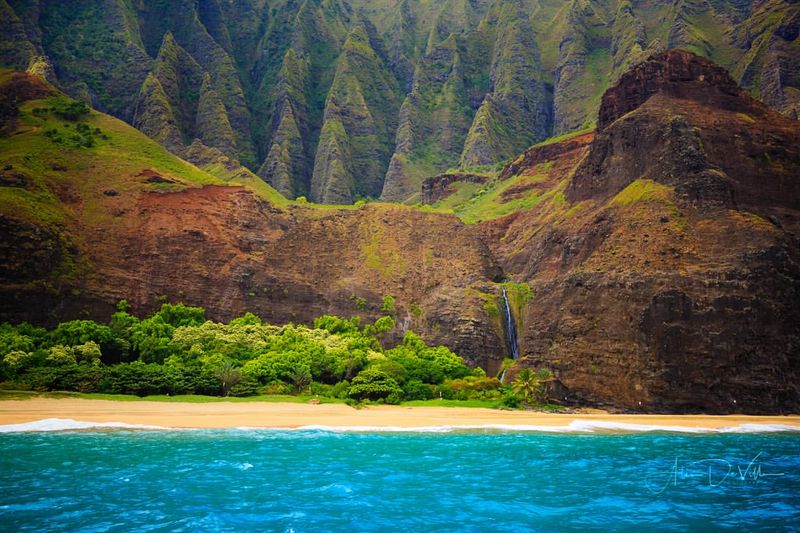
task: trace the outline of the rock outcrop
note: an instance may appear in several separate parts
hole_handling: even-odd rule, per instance
[[[219,149],[193,139],[186,155],[217,169],[223,180],[174,157],[136,130],[99,113],[81,110],[83,122],[106,133],[87,145],[63,145],[78,128],[50,108],[72,105],[45,83],[28,74],[7,74],[0,85],[3,143],[0,209],[0,319],[51,322],[84,316],[106,318],[119,298],[127,298],[139,314],[153,309],[163,297],[208,307],[211,318],[224,319],[251,310],[274,322],[307,321],[320,314],[358,315],[371,321],[380,315],[383,296],[392,294],[398,303],[398,336],[409,326],[430,341],[446,344],[474,363],[495,371],[505,353],[496,305],[499,282],[505,279],[523,295],[515,300],[521,365],[551,368],[563,386],[564,400],[628,410],[682,412],[798,412],[800,400],[800,124],[752,99],[715,65],[681,50],[654,55],[627,75],[602,99],[601,129],[533,147],[507,167],[493,192],[492,217],[470,219],[491,221],[468,225],[452,215],[382,203],[340,210],[288,203]],[[430,76],[440,89],[428,95],[420,86],[411,91],[434,106],[405,103],[408,153],[420,155],[416,114],[441,113],[439,124],[462,124],[457,133],[467,135],[467,113],[440,96],[471,99],[464,83],[470,53],[457,36],[430,47],[427,59],[438,63],[415,77]],[[320,104],[299,98],[287,83],[278,124],[283,136],[275,145],[275,168],[287,169],[303,161],[292,153],[313,123],[294,115]],[[211,116],[228,108],[225,96],[208,80],[205,105]],[[432,138],[452,156],[458,154],[453,130],[441,127]],[[324,159],[334,168],[356,144],[337,140]],[[217,38],[227,42],[213,12],[206,14]],[[220,125],[194,118],[193,125],[205,133]],[[223,137],[236,140],[236,121],[229,121]],[[344,125],[341,107],[327,123]],[[421,160],[411,157],[397,164],[418,165]],[[313,61],[295,56],[312,71]],[[20,105],[44,97],[51,101]]]
[[[455,192],[456,191],[449,186],[457,182],[481,183],[485,183],[489,178],[483,175],[459,173],[449,173],[427,178],[423,181],[421,191],[423,204],[431,205]]]
[[[796,122],[784,119],[739,89],[724,69],[688,52],[676,50],[655,55],[622,77],[618,85],[607,92],[601,106],[598,133],[589,156],[577,170],[568,190],[570,199],[606,198],[615,194],[637,179],[647,178],[675,188],[677,194],[696,207],[738,207],[762,214],[780,207],[795,209],[800,208],[800,184],[795,170],[800,162],[800,142]]]
[[[116,301],[125,297],[137,314],[152,311],[164,297],[206,307],[211,319],[228,319],[250,310],[275,323],[310,322],[322,314],[358,316],[371,321],[383,315],[383,297],[395,297],[397,327],[388,341],[398,341],[409,327],[432,342],[449,345],[475,365],[502,360],[503,350],[495,328],[483,319],[484,296],[503,275],[477,232],[452,215],[381,204],[367,204],[356,209],[336,209],[290,204],[218,150],[195,140],[186,152],[199,163],[218,165],[237,185],[231,185],[173,156],[138,131],[110,117],[88,110],[79,119],[100,131],[94,145],[78,147],[51,140],[49,131],[65,132],[78,131],[75,120],[63,119],[48,109],[67,100],[36,77],[17,72],[0,81],[0,112],[8,116],[9,131],[3,131],[0,177],[0,319],[51,324],[84,316],[106,321]],[[32,153],[24,149],[34,143],[40,149]]]
[[[311,196],[315,201],[332,204],[349,204],[361,197],[377,198],[381,194],[384,178],[394,144],[397,114],[400,104],[400,85],[387,66],[388,56],[372,25],[363,20],[350,33],[343,46],[332,85],[325,105],[324,120],[311,183]]]
[[[481,165],[490,165],[515,156],[534,143],[549,136],[552,128],[551,89],[547,84],[528,10],[521,1],[501,2],[494,23],[498,29],[490,72],[491,91],[485,95],[475,116],[464,143],[460,161],[462,167]]]
[[[800,307],[800,232],[800,125],[750,98],[718,67],[688,52],[671,51],[655,55],[626,75],[603,98],[599,132],[580,157],[569,151],[572,165],[564,165],[554,146],[549,178],[540,187],[562,188],[566,202],[542,201],[533,209],[486,225],[487,241],[502,267],[513,279],[530,283],[534,294],[523,315],[520,336],[521,360],[530,365],[551,367],[574,398],[632,410],[694,412],[792,412],[800,408]]]
[[[741,107],[742,91],[733,80],[725,69],[688,51],[678,50],[671,50],[667,52],[654,55],[636,66],[621,77],[617,85],[609,89],[603,96],[599,112],[597,128],[600,133],[612,122],[630,111],[638,108],[656,93],[679,99],[703,100],[707,105]]]

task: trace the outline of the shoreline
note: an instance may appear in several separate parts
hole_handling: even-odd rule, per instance
[[[601,412],[549,413],[526,411],[506,411],[481,408],[444,407],[370,406],[358,409],[342,404],[253,403],[170,403],[146,401],[129,402],[108,400],[32,398],[23,400],[0,400],[0,426],[27,425],[45,420],[77,421],[91,425],[115,424],[166,429],[222,429],[237,428],[260,429],[322,429],[352,431],[418,431],[491,429],[553,432],[634,431],[739,432],[765,430],[800,431],[800,415],[781,416],[721,415],[610,414]]]

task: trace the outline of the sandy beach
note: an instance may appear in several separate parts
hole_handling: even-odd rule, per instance
[[[692,428],[711,428],[735,427],[745,424],[761,424],[793,426],[800,430],[800,416],[621,415],[598,412],[583,412],[571,414],[555,414],[524,411],[506,411],[476,408],[377,406],[355,409],[343,404],[247,403],[191,403],[163,402],[33,398],[33,399],[0,401],[0,425],[21,424],[55,418],[101,423],[118,422],[129,424],[181,428],[222,428],[241,427],[264,428],[294,428],[306,426],[389,428],[420,428],[450,426],[472,427],[477,426],[567,426],[574,422],[624,424]]]

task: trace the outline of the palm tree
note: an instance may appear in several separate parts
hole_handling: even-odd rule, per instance
[[[512,385],[515,392],[520,395],[526,403],[531,403],[531,401],[539,396],[539,389],[540,385],[536,375],[530,368],[523,368],[517,375]]]
[[[515,392],[521,395],[526,403],[530,403],[533,401],[542,402],[546,400],[546,387],[545,383],[552,379],[552,374],[550,370],[546,368],[541,368],[534,372],[530,368],[525,368],[519,372],[512,386]]]
[[[542,367],[537,370],[536,375],[539,386],[539,396],[537,399],[541,402],[545,402],[547,398],[547,382],[553,380],[553,375],[551,371],[547,368]]]
[[[229,396],[231,388],[240,382],[241,377],[241,373],[234,363],[230,361],[225,361],[215,372],[215,376],[220,382],[222,386],[223,392],[226,397]]]
[[[296,392],[300,393],[311,383],[312,377],[310,371],[307,367],[301,365],[293,369],[290,374],[289,377],[295,386]]]

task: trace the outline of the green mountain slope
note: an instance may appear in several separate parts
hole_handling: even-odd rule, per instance
[[[92,110],[86,106],[65,96],[35,76],[0,69],[0,86],[3,102],[13,102],[4,106],[4,122],[12,127],[14,135],[0,135],[0,150],[4,168],[0,196],[0,211],[9,214],[58,234],[67,226],[66,221],[78,217],[91,220],[123,216],[142,193],[150,191],[173,191],[206,185],[238,184],[250,188],[265,200],[277,205],[286,203],[282,197],[251,173],[230,174],[222,168],[201,169],[171,154],[156,142],[120,120]],[[71,235],[72,239],[85,239],[78,229],[78,233]]]
[[[254,171],[288,198],[303,196],[322,202],[349,202],[364,196],[396,201],[415,201],[421,180],[452,167],[464,168],[502,163],[537,141],[594,124],[601,94],[631,66],[655,52],[676,47],[686,48],[726,67],[755,96],[784,113],[795,117],[800,102],[799,4],[788,0],[743,1],[739,0],[449,0],[438,2],[427,0],[143,0],[0,0],[0,65],[38,72],[68,94],[130,123],[178,155],[205,163],[218,151],[228,166],[236,164]]]
[[[381,192],[384,176],[393,147],[400,96],[399,82],[385,65],[389,59],[370,22],[364,21],[353,28],[345,43],[337,63],[337,70],[325,105],[324,122],[315,160],[311,192],[312,198],[325,203],[350,203],[359,196],[377,197]]]

